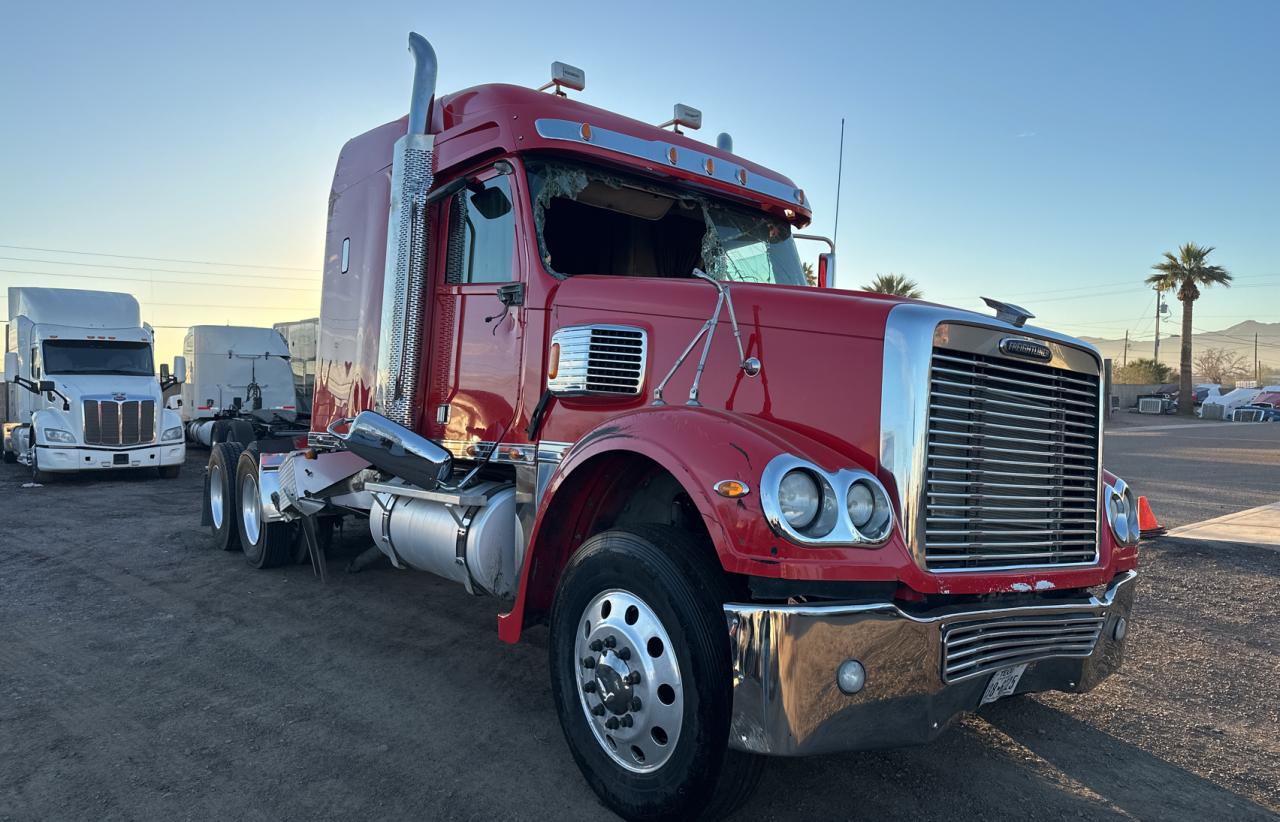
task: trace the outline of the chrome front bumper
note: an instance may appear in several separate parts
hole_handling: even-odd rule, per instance
[[[1054,690],[1080,693],[1091,689],[1120,667],[1137,574],[1132,571],[1114,577],[1103,596],[1049,601],[1031,606],[977,609],[965,605],[914,616],[889,603],[842,605],[725,605],[734,677],[731,747],[756,753],[789,756],[898,746],[926,742],[939,735],[957,716],[976,710],[999,663],[994,661],[980,673],[950,674],[944,681],[944,636],[950,631],[989,636],[997,659],[1019,645],[994,632],[1046,624],[1049,631],[1061,632],[1063,622],[1078,619],[1073,630],[1090,637],[1087,650],[1078,645],[1044,648],[1039,658],[1035,647],[1011,662],[1030,661],[1014,693]],[[856,694],[846,694],[837,687],[836,668],[853,658],[865,668],[865,686]]]

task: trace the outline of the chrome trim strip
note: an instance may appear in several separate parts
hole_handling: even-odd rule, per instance
[[[955,309],[904,302],[891,309],[885,323],[880,428],[880,463],[894,480],[890,493],[896,495],[903,539],[918,566],[929,573],[978,573],[1009,570],[1032,570],[1097,566],[1099,558],[1089,562],[950,569],[929,569],[926,564],[924,540],[930,391],[933,380],[931,366],[936,331],[944,324],[990,333],[993,347],[1010,335],[1050,344],[1055,350],[1051,366],[1078,370],[1082,363],[1079,356],[1088,356],[1096,366],[1094,374],[1101,381],[1102,359],[1095,348],[1078,339],[1037,327],[1018,327],[991,317]],[[1102,445],[1105,392],[1099,389],[1096,430],[1098,439],[1096,482],[1100,499],[1102,486]],[[1101,518],[1095,513],[1098,545],[1101,541]],[[986,460],[1011,465],[1020,464],[1014,460]],[[1076,413],[1063,409],[1064,414]]]
[[[535,121],[536,132],[543,138],[592,145],[654,163],[659,168],[673,167],[758,193],[792,205],[810,206],[802,190],[766,175],[751,171],[742,166],[684,146],[676,146],[668,142],[646,139],[581,122],[541,117]],[[583,125],[588,127],[589,139],[583,139]],[[671,150],[675,151],[675,163],[671,161]]]
[[[499,443],[499,452],[491,461],[495,463],[517,465],[532,465],[535,461],[539,463],[559,463],[574,443],[547,441],[541,441],[535,445],[524,443]],[[486,460],[496,444],[492,441],[458,440],[442,440],[437,443],[456,458],[464,460]]]

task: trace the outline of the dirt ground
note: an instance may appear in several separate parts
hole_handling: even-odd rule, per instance
[[[119,475],[22,488],[28,474],[17,465],[0,466],[0,819],[176,820],[455,819],[598,820],[607,814],[580,778],[561,736],[548,687],[545,630],[533,630],[523,645],[505,646],[495,638],[495,605],[430,576],[380,568],[319,583],[305,566],[258,573],[235,555],[215,552],[197,521],[203,453],[194,450],[179,480]],[[1164,539],[1145,545],[1129,658],[1122,672],[1085,696],[1043,695],[996,703],[928,747],[774,762],[742,819],[1200,819],[1273,819],[1280,810],[1280,594],[1280,552]]]

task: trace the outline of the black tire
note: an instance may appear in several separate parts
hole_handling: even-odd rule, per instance
[[[236,520],[240,544],[249,566],[259,569],[275,568],[290,563],[292,559],[292,549],[296,534],[296,528],[289,522],[263,522],[257,487],[260,454],[256,443],[252,443],[239,455],[235,484],[237,491]],[[246,501],[252,505],[252,509],[246,509]],[[250,510],[256,512],[256,517],[251,516]]]
[[[228,440],[228,436],[230,429],[230,420],[215,420],[210,431],[210,448],[220,443]]]
[[[589,538],[570,559],[558,585],[552,609],[549,651],[553,695],[565,738],[584,777],[609,808],[629,820],[716,819],[732,812],[747,800],[760,778],[764,758],[728,749],[732,695],[729,644],[722,609],[727,593],[723,570],[687,532],[668,526],[638,526],[623,530],[606,531]],[[669,638],[680,678],[681,722],[671,749],[654,734],[656,756],[647,761],[661,763],[654,771],[640,772],[621,766],[614,756],[625,757],[626,741],[620,746],[587,715],[583,700],[582,669],[588,668],[578,656],[579,638],[589,634],[588,620],[599,618],[598,629],[608,612],[593,617],[585,610],[613,590],[638,598]],[[646,721],[643,701],[632,717],[640,728]],[[616,753],[610,753],[596,734],[605,734]],[[647,652],[636,648],[627,659]],[[638,677],[640,665],[630,669]]]
[[[174,465],[172,466],[162,466],[158,468],[158,474],[161,479],[174,479],[180,477],[181,465]]]
[[[251,423],[245,420],[236,419],[229,421],[227,440],[237,442],[246,448],[251,444],[256,442],[256,434]]]
[[[15,463],[17,458],[16,454],[6,449],[3,452],[3,463],[7,464],[11,464]]]
[[[32,445],[31,452],[30,464],[32,483],[43,484],[51,482],[55,477],[49,472],[43,471],[38,467],[38,450]]]
[[[240,544],[236,502],[237,498],[236,466],[242,448],[238,443],[223,442],[212,445],[205,480],[205,500],[215,547],[228,551],[239,550]]]

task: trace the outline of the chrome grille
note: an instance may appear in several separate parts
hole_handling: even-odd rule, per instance
[[[1047,365],[936,347],[931,361],[924,538],[926,567],[938,571],[1092,563],[1097,559],[1097,513],[1100,434],[1099,421],[1099,382],[1097,376]]]
[[[155,438],[155,400],[137,400],[117,401],[113,399],[85,399],[82,404],[84,422],[83,427],[85,444],[116,446],[134,445],[152,442]]]
[[[548,380],[548,388],[559,393],[581,393],[635,395],[640,393],[644,375],[646,355],[646,333],[643,329],[621,326],[592,325],[561,328],[554,333],[552,342],[559,347],[559,357],[556,377]]]
[[[1092,654],[1106,616],[1085,612],[1023,617],[1010,617],[963,622],[943,626],[943,680],[949,684],[1007,667],[1053,657],[1086,657]]]

